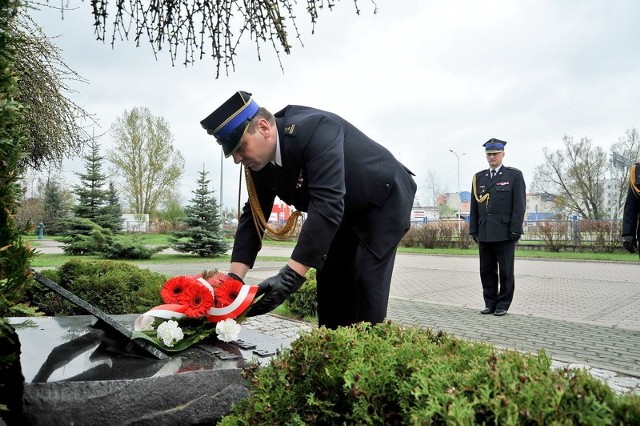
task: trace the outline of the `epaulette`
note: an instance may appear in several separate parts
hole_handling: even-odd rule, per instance
[[[520,170],[514,167],[508,166],[502,166],[506,169],[512,170],[516,171],[521,172]]]

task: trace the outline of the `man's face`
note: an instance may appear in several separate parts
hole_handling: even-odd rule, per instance
[[[494,169],[500,166],[504,157],[504,152],[499,152],[495,153],[486,153],[487,160],[491,168]]]
[[[275,144],[270,139],[275,135],[269,126],[266,120],[261,118],[254,133],[246,132],[243,136],[236,151],[232,155],[233,159],[236,164],[242,163],[245,167],[255,171],[262,170],[275,156]]]

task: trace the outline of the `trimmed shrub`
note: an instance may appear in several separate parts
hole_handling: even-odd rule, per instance
[[[229,414],[220,421],[220,425],[288,424],[292,425],[313,424],[322,425],[345,424],[425,425],[472,424],[503,425],[640,424],[640,397],[633,395],[617,396],[604,384],[582,370],[552,370],[550,360],[543,351],[536,355],[499,350],[490,345],[459,340],[444,333],[385,322],[374,326],[363,324],[331,330],[320,328],[302,335],[287,349],[275,356],[267,367],[253,362],[244,372],[249,384],[250,396],[234,405]]]
[[[163,275],[122,262],[106,261],[72,260],[53,271],[43,271],[43,275],[110,315],[142,312],[162,303],[159,292],[167,277]],[[43,286],[32,286],[28,295],[29,302],[38,307],[46,316],[87,314],[82,310]]]

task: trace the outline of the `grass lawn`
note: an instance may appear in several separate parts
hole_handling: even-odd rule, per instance
[[[638,256],[630,254],[625,251],[620,251],[613,253],[574,252],[569,251],[563,252],[552,252],[541,250],[532,250],[516,249],[516,258],[534,258],[562,260],[604,261],[611,262],[624,261],[631,262],[638,261]],[[141,264],[190,263],[209,263],[213,261],[230,261],[229,255],[225,255],[214,258],[201,257],[187,254],[171,254],[157,253],[147,260],[130,260],[126,262]],[[433,249],[400,247],[397,252],[431,255],[467,256],[478,256],[477,245],[467,249]],[[71,256],[63,254],[40,254],[31,263],[33,267],[57,267],[78,256]],[[169,234],[141,234],[135,234],[135,238],[144,244],[156,246],[169,246]],[[285,242],[265,240],[264,244],[272,246],[294,246],[296,242],[290,241]],[[44,243],[29,236],[24,239],[36,249]],[[283,257],[261,257],[262,260],[287,260]],[[83,259],[100,259],[96,256],[82,256]],[[47,240],[59,241],[60,237],[47,237]],[[229,240],[230,247],[234,241]]]

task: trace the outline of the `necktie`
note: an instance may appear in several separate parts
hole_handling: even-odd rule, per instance
[[[492,181],[494,179],[496,174],[496,170],[494,169],[492,169],[491,172],[491,177]]]

